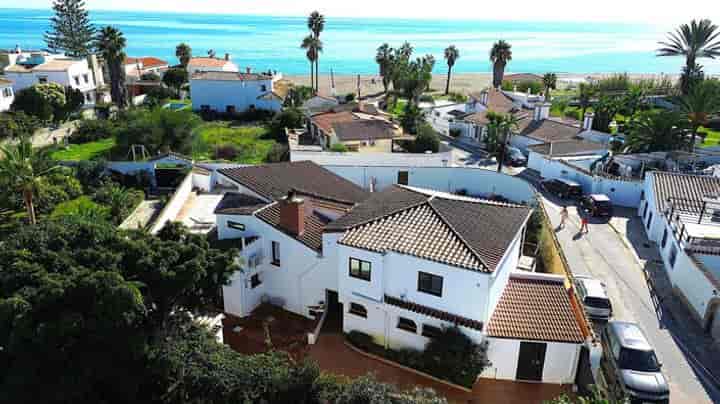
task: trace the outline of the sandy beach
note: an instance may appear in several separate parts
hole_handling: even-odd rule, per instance
[[[491,83],[492,73],[459,73],[452,75],[451,86],[451,91],[466,94],[484,89]],[[360,75],[361,96],[383,92],[382,80],[379,76],[367,75]],[[335,75],[334,79],[337,94],[345,94],[357,91],[357,75]],[[595,73],[591,74],[558,74],[559,83],[561,87],[570,82],[576,82],[588,78],[598,78],[610,75],[610,73]],[[447,76],[443,74],[434,74],[431,88],[435,91],[444,91]],[[331,76],[320,74],[320,94],[325,95],[331,95]],[[284,77],[298,85],[309,85],[309,75],[290,75]],[[658,74],[629,74],[630,79],[651,78],[660,78]],[[676,77],[665,75],[672,79]],[[512,71],[505,74],[513,74]]]

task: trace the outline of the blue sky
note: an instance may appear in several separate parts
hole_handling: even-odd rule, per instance
[[[507,20],[533,20],[642,22],[652,24],[680,23],[693,18],[710,18],[720,22],[720,3],[716,0],[692,0],[672,3],[666,0],[597,0],[593,1],[563,0],[518,0],[493,2],[485,0],[455,0],[447,2],[424,0],[312,0],[179,0],[86,0],[89,9],[173,11],[211,13],[222,14],[251,14],[291,16],[307,14],[315,8],[329,16],[352,16],[421,18]],[[49,8],[52,0],[0,0],[0,8]]]

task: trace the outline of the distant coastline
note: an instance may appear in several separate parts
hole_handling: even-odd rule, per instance
[[[320,58],[320,73],[355,74],[369,75],[378,72],[374,57],[376,48],[384,42],[397,47],[407,40],[414,46],[416,55],[433,54],[437,61],[435,73],[442,74],[447,70],[441,53],[451,43],[459,48],[461,57],[453,69],[458,74],[492,72],[487,52],[495,40],[503,38],[513,45],[513,59],[508,66],[509,71],[539,73],[551,72],[580,75],[590,72],[619,72],[655,74],[679,72],[683,62],[680,58],[656,58],[657,43],[672,27],[611,23],[460,21],[354,18],[334,18],[326,15],[327,23],[323,35],[324,51]],[[221,55],[228,52],[237,65],[258,70],[271,69],[298,76],[309,72],[309,65],[299,45],[307,30],[305,17],[286,17],[107,11],[91,11],[92,21],[98,25],[112,25],[121,29],[127,39],[127,54],[131,56],[155,56],[176,64],[174,49],[179,42],[188,42],[196,55],[204,55],[211,48]],[[47,29],[51,10],[0,9],[0,49],[14,48],[16,44],[24,48],[44,48],[43,34]],[[720,74],[720,61],[704,60],[705,73]]]

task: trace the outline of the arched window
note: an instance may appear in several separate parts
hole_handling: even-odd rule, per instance
[[[664,249],[667,243],[668,233],[668,231],[666,227],[663,234],[663,237],[661,243],[661,248],[663,248]]]
[[[409,332],[413,333],[417,333],[417,327],[416,323],[412,320],[406,318],[400,317],[399,316],[397,328]]]
[[[363,305],[356,303],[350,303],[350,305],[349,312],[354,315],[364,318],[367,318],[367,309]]]

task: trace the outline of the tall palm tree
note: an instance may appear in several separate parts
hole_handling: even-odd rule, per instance
[[[720,96],[716,93],[714,85],[709,85],[704,82],[692,87],[689,94],[680,98],[678,103],[680,111],[687,116],[689,122],[692,130],[692,144],[690,150],[694,149],[695,143],[699,128],[707,124],[710,115],[720,111]]]
[[[41,152],[35,151],[29,138],[23,138],[18,144],[14,145],[0,146],[0,184],[2,184],[2,189],[10,190],[21,193],[27,212],[29,224],[34,225],[36,221],[34,202],[34,196],[37,190],[41,178],[54,168],[50,160],[45,153]]]
[[[667,42],[658,42],[662,47],[657,50],[657,56],[685,56],[686,61],[684,69],[685,74],[701,69],[697,63],[697,59],[702,58],[708,58],[713,59],[720,56],[720,44],[718,26],[714,24],[708,19],[701,20],[693,20],[688,24],[683,24],[673,32],[668,33]],[[690,80],[685,80],[686,84],[682,90],[684,95],[688,95],[690,90],[689,85]]]
[[[630,122],[625,143],[625,152],[631,153],[676,150],[686,145],[686,139],[685,134],[689,124],[687,120],[680,112],[674,111],[649,111],[640,114]]]
[[[389,86],[391,82],[392,72],[393,57],[394,51],[386,42],[377,48],[375,60],[379,67],[379,73],[382,78],[384,88],[384,92],[387,96]]]
[[[551,90],[556,89],[557,85],[557,75],[554,73],[546,73],[542,78],[545,94],[545,100],[549,102],[551,99]]]
[[[108,67],[111,85],[111,95],[112,101],[116,103],[120,109],[127,107],[127,89],[125,85],[125,72],[123,65],[126,56],[124,49],[126,45],[126,41],[121,31],[111,26],[107,26],[101,29],[96,40],[96,48],[101,54]]]
[[[490,60],[493,64],[493,85],[496,89],[501,86],[503,80],[505,68],[508,62],[512,60],[512,54],[511,45],[507,42],[503,40],[500,40],[493,44],[490,53]]]
[[[311,86],[313,89],[313,93],[316,94],[317,92],[317,88],[315,84],[315,77],[314,68],[320,52],[322,51],[322,42],[316,38],[312,35],[308,35],[308,36],[304,38],[302,43],[301,48],[306,50],[306,56],[310,63],[311,82]]]
[[[451,71],[457,60],[460,56],[459,51],[456,46],[452,45],[445,49],[444,54],[448,67],[448,72],[445,92],[445,96],[449,94],[450,83],[451,77]]]
[[[319,42],[321,33],[324,29],[325,24],[325,20],[324,16],[317,11],[313,11],[308,18],[307,23],[308,27],[312,33],[315,39]],[[315,81],[316,79],[315,88],[317,92],[319,89],[319,54],[322,50],[322,46],[320,46],[315,59]]]
[[[183,42],[177,45],[175,54],[183,68],[186,68],[189,62],[192,57],[192,51],[191,47],[187,44]]]
[[[514,131],[517,130],[519,119],[512,114],[501,114],[489,111],[487,118],[489,122],[487,126],[488,133],[496,139],[498,149],[498,166],[497,171],[499,174],[502,170],[502,167],[506,152],[507,147],[510,142]]]

